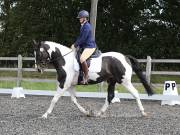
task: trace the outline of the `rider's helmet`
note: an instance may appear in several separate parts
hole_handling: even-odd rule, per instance
[[[89,14],[88,11],[84,10],[83,10],[79,12],[77,18],[89,18]]]

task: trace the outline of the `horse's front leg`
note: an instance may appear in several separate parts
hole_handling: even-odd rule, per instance
[[[71,99],[81,112],[88,116],[90,116],[90,112],[85,110],[77,101],[75,90],[73,85],[68,91],[70,93]]]
[[[55,104],[62,95],[63,97],[63,95],[66,90],[67,89],[63,89],[61,90],[56,92],[56,94],[54,96],[48,109],[46,112],[46,113],[43,114],[42,118],[47,118],[48,114],[50,114],[51,113],[53,109]]]
[[[101,109],[101,110],[97,112],[89,111],[85,110],[77,101],[76,95],[75,92],[74,87],[70,87],[72,88],[68,90],[71,96],[71,99],[81,112],[88,116],[99,116],[103,114],[107,109],[109,105],[108,100],[107,102],[107,98],[106,97],[105,103]]]

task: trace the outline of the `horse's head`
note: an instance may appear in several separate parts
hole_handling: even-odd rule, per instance
[[[39,72],[43,73],[44,69],[48,66],[47,65],[50,61],[50,56],[48,52],[49,47],[46,43],[45,45],[44,42],[36,42],[34,39],[33,41],[34,47],[35,63],[35,67]]]
[[[47,66],[50,61],[53,64],[56,69],[58,69],[63,66],[65,65],[65,61],[64,57],[68,57],[66,55],[72,54],[71,53],[72,52],[74,52],[71,49],[67,47],[57,43],[49,41],[45,41],[37,42],[34,40],[33,41],[34,50],[35,60],[35,69],[36,67],[38,71],[42,73]]]

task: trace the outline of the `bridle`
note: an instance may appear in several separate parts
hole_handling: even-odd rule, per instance
[[[68,55],[74,51],[72,49],[71,51],[65,54],[54,59],[50,59],[49,61],[46,61],[46,65],[47,64],[51,63],[60,59],[60,57],[64,57]],[[35,60],[35,65],[37,65],[36,58]],[[40,64],[44,63],[42,62],[38,63]]]

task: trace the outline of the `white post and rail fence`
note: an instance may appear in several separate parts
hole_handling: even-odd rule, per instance
[[[4,77],[0,75],[0,81],[15,81],[16,79],[16,85],[17,87],[21,87],[21,83],[22,81],[37,82],[52,82],[57,83],[56,79],[45,79],[23,78],[22,73],[25,72],[30,72],[37,71],[33,68],[23,68],[23,62],[26,61],[34,61],[34,57],[23,57],[20,55],[17,56],[19,57],[0,57],[0,61],[17,61],[17,67],[13,68],[1,67],[0,65],[0,72],[13,71],[17,72],[17,76],[15,77]],[[151,82],[151,75],[175,75],[180,76],[180,72],[178,71],[152,71],[151,68],[153,63],[165,63],[180,64],[180,59],[151,59],[151,57],[147,55],[147,59],[139,59],[137,60],[141,63],[145,63],[146,67],[145,75],[149,83]],[[153,96],[149,97],[145,94],[140,94],[140,98],[142,99],[155,100],[169,100],[173,99],[176,100],[180,100],[180,96],[164,96],[160,94],[156,94]],[[77,96],[84,97],[93,97],[102,98],[106,97],[107,93],[103,91],[101,87],[96,91],[98,92],[79,92],[78,91]],[[25,90],[25,94],[34,95],[47,95],[51,96],[54,95],[55,91],[51,91],[35,90]],[[130,94],[124,93],[118,93],[117,92],[116,97],[128,99],[133,99],[133,98]],[[5,94],[10,94],[12,91],[12,89],[6,89],[0,88],[0,93]],[[45,72],[56,72],[55,69],[46,69]],[[155,86],[162,86],[165,84],[152,84]],[[134,83],[135,85],[139,85],[138,83]],[[180,84],[177,84],[177,86],[180,86]],[[66,92],[65,96],[68,95]]]

